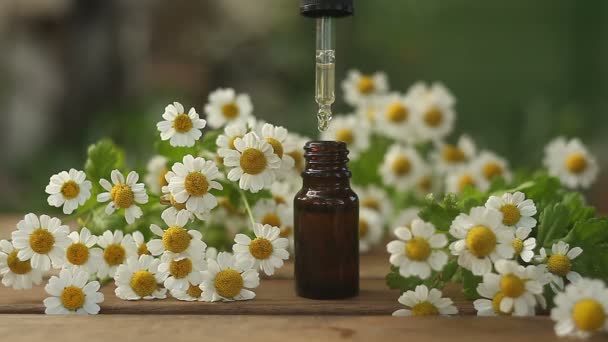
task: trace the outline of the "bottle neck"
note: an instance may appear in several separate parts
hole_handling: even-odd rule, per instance
[[[306,144],[304,157],[306,161],[306,165],[302,174],[304,186],[335,187],[349,187],[350,183],[349,179],[351,174],[347,166],[348,160],[348,151],[345,143],[332,141],[311,141]]]

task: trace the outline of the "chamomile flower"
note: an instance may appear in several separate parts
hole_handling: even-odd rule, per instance
[[[198,284],[189,283],[187,289],[177,288],[170,290],[170,294],[175,298],[182,301],[203,301],[202,292],[203,294],[202,286],[200,283]],[[202,275],[201,278],[202,280]]]
[[[187,230],[183,227],[188,223],[189,215],[186,211],[181,211],[175,216],[162,212],[161,217],[168,227],[165,231],[155,224],[150,225],[150,231],[162,239],[153,239],[147,243],[147,248],[153,256],[165,254],[175,259],[185,258],[200,259],[204,255],[206,244],[202,240],[202,235],[199,231],[193,230]]]
[[[88,228],[84,227],[79,232],[75,231],[70,233],[68,236],[72,242],[66,247],[64,268],[70,268],[79,269],[91,274],[97,273],[98,266],[101,262],[102,254],[101,248],[93,247],[97,242],[99,237],[92,235]]]
[[[429,277],[432,270],[441,271],[448,261],[448,256],[442,249],[448,245],[448,240],[445,234],[437,233],[433,224],[425,222],[419,219],[415,219],[412,224],[411,229],[400,227],[395,229],[395,234],[400,239],[392,241],[387,244],[387,250],[391,255],[389,260],[392,265],[399,267],[400,274],[405,277],[417,276],[424,280]]]
[[[251,116],[253,108],[249,95],[245,94],[236,94],[234,90],[230,88],[224,89],[220,88],[209,94],[208,101],[204,108],[210,127],[216,129],[233,122],[240,121],[246,122]]]
[[[17,226],[17,230],[12,233],[12,243],[15,249],[19,250],[17,255],[19,260],[30,260],[31,267],[43,271],[48,271],[51,267],[51,261],[54,267],[59,267],[63,262],[65,255],[65,249],[70,241],[68,237],[69,229],[66,225],[62,225],[61,221],[57,218],[52,218],[47,215],[38,216],[32,213],[25,215],[24,219],[18,222]]]
[[[362,151],[364,151],[370,147],[370,136],[371,130],[367,123],[363,122],[353,115],[349,115],[347,116],[336,116],[330,121],[327,129],[321,133],[321,137],[323,140],[336,141],[341,141],[346,143],[349,153],[349,157],[352,159],[356,159]]]
[[[212,302],[219,301],[249,300],[255,298],[255,293],[250,290],[259,286],[259,275],[257,271],[249,267],[250,265],[247,261],[237,262],[234,256],[226,252],[222,252],[217,255],[217,260],[208,260],[208,270],[203,271],[203,282],[201,286],[203,292],[202,297],[204,301]]]
[[[531,199],[526,199],[524,194],[518,191],[514,193],[506,193],[501,196],[490,196],[485,205],[487,208],[496,210],[502,213],[503,217],[502,221],[503,225],[516,229],[517,228],[534,228],[537,222],[534,216],[536,215],[537,211],[535,204]]]
[[[508,162],[504,159],[489,151],[482,151],[479,155],[472,163],[471,167],[474,172],[478,174],[476,178],[479,180],[479,186],[480,190],[484,191],[488,189],[492,181],[497,177],[503,177],[505,180],[510,181],[512,177],[508,167]]]
[[[147,248],[147,244],[143,235],[140,231],[134,231],[132,234],[132,238],[133,242],[134,242],[138,257],[142,255],[151,255],[150,251]]]
[[[464,167],[476,157],[476,146],[472,139],[466,135],[462,135],[458,140],[457,144],[455,145],[447,143],[437,143],[437,149],[431,155],[431,159],[434,161],[439,172],[444,173],[448,173]]]
[[[253,227],[253,231],[256,237],[253,240],[244,234],[237,234],[235,237],[235,243],[233,246],[234,256],[237,262],[245,262],[255,269],[261,269],[266,275],[273,275],[275,270],[281,268],[285,260],[289,259],[289,254],[286,249],[289,245],[288,239],[279,237],[281,231],[278,227],[267,224],[256,223]]]
[[[558,336],[572,336],[582,338],[587,338],[596,333],[608,332],[608,290],[605,284],[600,280],[594,280],[583,278],[574,283],[567,285],[564,292],[560,292],[555,296],[554,301],[556,306],[551,310],[551,318],[556,322],[555,331]]]
[[[492,271],[492,262],[502,259],[512,259],[514,252],[512,245],[513,237],[513,232],[503,226],[501,222],[502,218],[500,213],[494,210],[483,207],[476,207],[471,209],[470,214],[461,214],[454,219],[449,231],[451,235],[458,240],[450,244],[450,249],[453,255],[458,256],[458,264],[463,267],[471,271],[475,275],[483,275]]]
[[[115,281],[116,287],[115,292],[116,296],[124,300],[157,299],[162,299],[166,298],[166,289],[161,287],[163,280],[164,273],[158,271],[160,260],[148,255],[142,255],[138,258],[133,256],[128,258],[125,264],[120,265],[116,272]]]
[[[417,108],[414,112],[412,123],[413,122],[418,138],[422,141],[438,141],[451,133],[454,123],[456,115],[453,108],[454,102],[454,98],[444,86],[438,83],[433,84],[430,88],[419,83],[411,88],[408,92],[408,97],[413,98]]]
[[[381,133],[398,141],[407,142],[414,141],[413,136],[412,115],[414,104],[411,99],[398,93],[393,93],[383,98],[375,121],[376,125],[375,128]]]
[[[217,206],[217,199],[210,191],[214,189],[219,190],[223,189],[222,185],[214,180],[219,177],[219,172],[215,163],[200,157],[195,158],[191,155],[187,155],[183,157],[183,163],[178,162],[173,165],[172,170],[166,176],[169,181],[168,187],[171,194],[177,203],[185,203],[187,210],[194,213],[199,213],[209,211]]]
[[[275,182],[270,186],[270,191],[276,204],[282,204],[291,207],[293,204],[293,200],[296,194],[301,187],[302,182],[300,177]]]
[[[368,252],[373,247],[379,243],[383,236],[383,231],[384,223],[382,217],[376,212],[372,210],[364,208],[360,208],[359,215],[359,251],[363,253]]]
[[[537,267],[532,265],[525,267],[512,260],[503,260],[496,261],[495,267],[498,274],[490,273],[483,274],[483,282],[478,285],[477,292],[483,297],[488,298],[474,301],[474,306],[478,311],[478,315],[496,315],[533,316],[538,302],[538,296],[542,295],[546,279],[543,270]]]
[[[392,313],[393,316],[446,316],[458,314],[458,310],[451,299],[446,297],[442,297],[442,292],[433,288],[429,290],[425,285],[418,285],[414,291],[407,291],[400,296],[398,300],[399,303],[407,307],[407,309],[400,309]]]
[[[243,138],[237,138],[234,143],[237,150],[227,151],[224,158],[224,164],[231,169],[228,173],[227,178],[232,181],[239,181],[239,187],[244,190],[248,190],[255,193],[266,187],[270,186],[275,178],[274,171],[280,167],[282,162],[278,155],[274,153],[272,145],[258,137],[257,133],[251,132],[246,134]]]
[[[364,105],[372,100],[375,96],[386,93],[388,90],[388,81],[385,73],[381,72],[376,72],[370,75],[362,74],[357,70],[348,70],[347,77],[342,83],[342,88],[344,92],[344,98],[346,103],[353,106],[357,106]]]
[[[94,315],[99,313],[100,309],[99,303],[104,302],[104,295],[99,292],[100,284],[98,281],[89,281],[89,274],[85,271],[77,269],[62,269],[58,276],[52,276],[45,287],[45,291],[51,296],[44,300],[45,310],[45,314],[73,314]]]
[[[70,169],[69,172],[63,171],[58,174],[51,176],[50,182],[46,187],[45,192],[50,195],[47,200],[48,204],[55,207],[59,207],[63,206],[63,213],[69,215],[79,206],[84,204],[91,196],[92,183],[86,179],[86,174],[82,171],[78,171],[74,169]]]
[[[391,216],[393,208],[391,202],[389,201],[387,193],[381,188],[377,186],[373,185],[369,185],[365,187],[354,187],[354,190],[357,195],[359,199],[360,206],[377,212],[383,217],[387,218]]]
[[[166,180],[165,176],[169,170],[167,164],[169,160],[165,157],[160,155],[156,155],[150,159],[147,165],[147,173],[144,179],[144,181],[152,193],[160,194],[163,187],[168,185],[168,181]]]
[[[202,136],[202,129],[206,126],[206,122],[204,119],[200,119],[199,115],[194,108],[191,108],[189,112],[186,114],[183,106],[179,102],[175,102],[167,106],[162,116],[165,121],[161,121],[157,123],[157,128],[160,134],[162,140],[169,140],[170,145],[176,147],[189,147],[194,146],[195,142]]]
[[[42,271],[32,268],[30,260],[21,260],[18,256],[18,250],[13,247],[12,243],[6,240],[0,240],[0,276],[2,276],[2,284],[13,289],[31,289],[33,284],[38,285],[42,283]]]
[[[599,170],[596,158],[591,154],[580,140],[576,138],[567,141],[564,137],[558,137],[547,145],[545,149],[545,155],[543,163],[548,170],[549,174],[558,178],[562,183],[571,188],[589,188],[597,177]]]
[[[512,242],[512,246],[515,252],[515,255],[520,257],[524,262],[530,262],[534,256],[534,251],[536,247],[536,239],[533,237],[528,237],[533,229],[530,228],[520,227],[515,230],[515,236]]]
[[[399,212],[397,216],[391,221],[391,226],[396,227],[404,227],[411,230],[411,225],[415,219],[419,219],[418,215],[420,211],[420,208],[415,207],[411,207],[403,210]],[[394,229],[393,233],[396,238]]]
[[[413,147],[403,146],[395,144],[389,148],[380,167],[379,172],[385,185],[389,186],[393,186],[398,190],[405,191],[413,187],[417,178],[421,173],[423,168],[423,162],[420,156]]]
[[[579,247],[570,248],[569,244],[562,241],[560,241],[552,245],[551,253],[549,256],[544,248],[541,248],[539,257],[538,255],[535,261],[544,263],[549,273],[551,289],[555,292],[561,291],[564,287],[564,277],[569,281],[573,283],[581,278],[580,274],[572,270],[572,261],[576,258],[584,251]]]
[[[285,152],[289,150],[293,150],[293,147],[289,146],[290,141],[287,140],[288,136],[288,132],[284,127],[278,126],[274,126],[268,123],[267,123],[262,126],[261,133],[261,138],[271,145],[275,154],[281,159],[281,166],[274,172],[279,176],[285,176],[287,172],[291,171],[295,164],[295,162],[293,158]]]
[[[118,230],[113,232],[108,230],[98,237],[97,244],[103,249],[102,260],[98,265],[98,269],[97,274],[100,279],[107,277],[114,277],[119,266],[126,262],[127,258],[138,255],[134,243],[130,234],[124,235],[124,232]]]
[[[466,187],[470,186],[479,189],[482,183],[477,173],[473,172],[473,170],[468,166],[458,169],[457,169],[448,173],[446,179],[446,188],[447,192],[452,193],[458,194],[463,192]]]
[[[111,215],[115,210],[124,209],[125,217],[127,223],[132,224],[135,220],[143,215],[141,208],[135,204],[144,204],[148,202],[148,196],[143,183],[137,183],[139,176],[137,172],[131,171],[127,176],[126,182],[121,172],[114,169],[111,173],[111,178],[113,185],[106,179],[102,179],[98,182],[107,192],[100,193],[97,197],[98,202],[110,202],[105,209],[106,215]]]
[[[163,275],[160,277],[164,279],[164,286],[167,290],[172,291],[177,290],[188,291],[190,284],[200,284],[202,281],[202,276],[201,272],[205,267],[202,255],[197,258],[187,258],[174,259],[170,256],[165,254],[161,258],[161,262],[158,267],[158,271]]]
[[[293,170],[299,175],[304,169],[305,165],[304,151],[304,147],[307,142],[311,140],[310,138],[301,136],[293,133],[289,133],[285,147],[285,153],[290,156],[291,156],[294,161],[294,166]]]
[[[277,204],[274,199],[264,199],[257,202],[253,208],[253,215],[255,220],[263,225],[269,225],[273,227],[278,227],[280,230],[279,237],[287,237],[292,235],[293,229],[293,208],[289,205],[281,203]]]
[[[414,180],[414,185],[413,189],[415,193],[421,197],[424,197],[430,193],[434,193],[438,190],[439,184],[437,177],[433,172],[433,170],[427,163],[422,163],[421,170]]]
[[[249,131],[247,123],[240,121],[228,124],[224,129],[224,132],[218,136],[216,140],[216,144],[218,148],[217,152],[220,157],[225,157],[225,151],[230,150],[236,150],[234,143],[237,138],[243,138]]]

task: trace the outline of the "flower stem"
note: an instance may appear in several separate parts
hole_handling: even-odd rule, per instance
[[[250,220],[252,224],[252,229],[254,224],[256,223],[251,210],[250,206],[243,190],[239,188],[239,192],[241,196],[242,201],[246,209],[246,211]]]

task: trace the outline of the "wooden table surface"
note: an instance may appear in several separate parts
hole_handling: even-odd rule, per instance
[[[272,279],[262,279],[255,300],[226,303],[181,302],[173,299],[129,302],[115,298],[113,283],[102,287],[105,299],[101,306],[101,314],[96,316],[45,316],[42,302],[46,295],[42,285],[30,290],[18,291],[0,286],[0,341],[108,341],[115,338],[150,342],[171,340],[175,341],[234,340],[294,341],[335,340],[347,340],[376,341],[392,339],[422,341],[554,341],[553,323],[548,317],[518,318],[511,317],[489,318],[476,317],[471,303],[465,300],[457,287],[451,286],[443,292],[454,299],[461,313],[459,317],[439,318],[416,318],[392,317],[391,313],[401,307],[397,302],[399,293],[386,287],[384,277],[388,269],[388,256],[380,251],[361,258],[361,294],[354,299],[334,301],[319,301],[300,298],[295,295],[293,279],[293,265],[289,263]],[[0,238],[8,238],[20,216],[1,216],[0,221]],[[597,336],[595,341],[607,340],[607,336]]]

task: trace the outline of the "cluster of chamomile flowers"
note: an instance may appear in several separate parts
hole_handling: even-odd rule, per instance
[[[536,239],[530,236],[537,224],[534,216],[537,212],[534,202],[520,192],[489,197],[484,207],[475,207],[455,218],[447,234],[439,231],[433,225],[418,218],[413,219],[411,225],[396,228],[394,232],[398,239],[387,244],[391,264],[399,269],[400,276],[428,279],[433,271],[441,272],[451,258],[456,258],[458,265],[483,279],[476,289],[480,298],[473,303],[479,316],[533,316],[538,308],[547,309],[543,291],[547,284],[556,295],[555,304],[550,316],[556,321],[555,332],[561,336],[567,335],[585,337],[597,332],[608,331],[608,289],[602,281],[582,278],[573,268],[573,260],[584,252],[581,248],[559,241],[554,244],[549,252],[543,248],[535,255]],[[413,291],[406,291],[397,301],[409,308],[396,311],[393,315],[448,315],[458,313],[450,298],[442,298],[439,290],[420,285]]]
[[[162,140],[168,140],[172,147],[193,146],[203,135],[202,129],[207,125],[224,131],[217,139],[217,152],[202,156],[184,155],[182,161],[169,166],[166,157],[156,156],[150,160],[144,183],[139,182],[139,174],[133,170],[125,176],[120,170],[113,170],[107,179],[89,180],[83,171],[72,169],[52,176],[46,190],[49,205],[62,208],[65,215],[69,215],[95,195],[98,203],[104,203],[106,215],[124,215],[127,224],[132,224],[144,215],[141,205],[148,203],[151,194],[158,195],[167,207],[160,215],[165,226],[151,225],[149,230],[156,237],[147,242],[140,230],[128,235],[119,229],[95,236],[85,226],[74,232],[58,218],[28,214],[19,222],[11,240],[0,240],[0,273],[3,285],[17,289],[27,289],[42,283],[45,273],[53,269],[59,270],[58,275],[51,276],[44,290],[51,296],[44,300],[46,314],[97,314],[104,297],[100,291],[100,281],[113,279],[116,286],[115,295],[123,300],[164,299],[169,294],[178,300],[211,302],[253,299],[260,280],[259,271],[271,276],[289,258],[293,243],[293,211],[291,199],[299,188],[296,175],[303,167],[303,145],[307,138],[291,134],[285,128],[254,120],[250,98],[244,94],[237,94],[231,89],[220,89],[210,94],[205,110],[208,120],[200,118],[194,107],[186,112],[183,106],[176,102],[167,106],[157,127]],[[250,222],[229,222],[234,217],[243,217],[225,198],[217,197],[215,192],[222,189],[219,179],[237,183],[240,190],[254,193],[267,188],[273,197],[258,201],[253,208],[246,207]],[[214,248],[208,248],[200,231],[187,227],[196,220],[222,222],[233,234],[232,252],[219,252]],[[93,193],[92,181],[98,181],[104,192]],[[251,235],[237,233],[243,224],[252,231]]]
[[[387,199],[388,195],[385,189],[393,189],[401,193],[411,193],[421,199],[429,193],[461,193],[466,187],[473,187],[486,192],[494,179],[500,176],[507,181],[512,180],[512,172],[506,159],[489,150],[479,150],[473,140],[467,135],[462,135],[453,143],[447,142],[456,121],[455,98],[441,82],[428,85],[421,82],[414,84],[404,93],[389,91],[388,79],[384,73],[378,72],[367,75],[352,69],[342,84],[345,101],[354,108],[353,114],[337,116],[330,122],[327,130],[321,134],[323,139],[344,141],[348,146],[350,159],[356,159],[371,148],[374,135],[391,141],[380,165],[369,165],[376,168],[382,182],[381,186],[373,184],[354,188],[361,202],[360,221],[360,248],[363,253],[382,241],[384,227],[409,226],[419,210],[413,207],[397,211]],[[597,177],[599,169],[597,161],[580,140],[559,137],[547,144],[543,164],[550,175],[558,178],[566,187],[574,189],[588,189]],[[423,155],[417,147],[421,145],[430,145],[430,152]]]

